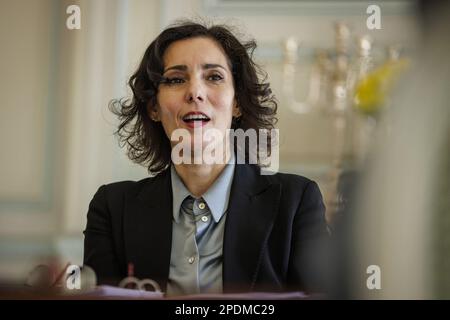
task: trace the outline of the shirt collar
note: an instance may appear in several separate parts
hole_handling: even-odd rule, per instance
[[[219,222],[226,210],[228,205],[232,182],[234,174],[235,162],[235,156],[233,152],[231,152],[230,160],[222,172],[216,180],[206,192],[201,196],[207,204],[216,223]],[[188,196],[194,197],[185,186],[175,169],[173,163],[171,166],[171,176],[173,199],[173,217],[176,223],[179,223],[180,211],[180,207],[184,199]]]

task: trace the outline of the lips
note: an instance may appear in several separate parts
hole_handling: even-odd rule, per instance
[[[192,128],[206,125],[210,120],[210,119],[207,115],[202,112],[188,112],[188,113],[184,115],[182,119],[183,121],[187,126]]]

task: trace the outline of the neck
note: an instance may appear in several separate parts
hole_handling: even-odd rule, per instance
[[[211,186],[219,176],[225,168],[231,158],[229,153],[223,163],[215,164],[182,164],[174,165],[176,171],[179,176],[188,190],[193,195],[198,198],[202,196]]]
[[[193,195],[197,198],[201,197],[210,187],[222,172],[226,165],[226,164],[203,165],[193,164],[182,164],[178,165],[175,165],[175,169],[178,174],[188,190]]]

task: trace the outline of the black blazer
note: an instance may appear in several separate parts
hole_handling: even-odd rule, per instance
[[[232,185],[223,242],[223,282],[224,292],[252,291],[322,291],[324,275],[323,271],[326,266],[326,243],[329,235],[325,218],[325,209],[319,189],[315,182],[301,176],[278,173],[274,175],[260,175],[260,169],[254,165],[237,165]],[[84,251],[84,264],[94,268],[99,283],[116,284],[126,276],[128,263],[134,263],[134,275],[139,279],[150,278],[157,281],[165,292],[168,278],[171,253],[172,229],[172,200],[170,168],[155,177],[147,178],[137,182],[125,181],[101,186],[90,202],[85,232]]]

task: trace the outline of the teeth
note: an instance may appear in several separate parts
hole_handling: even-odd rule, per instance
[[[209,120],[209,118],[204,115],[200,114],[190,114],[192,115],[188,115],[183,118],[183,120]]]

